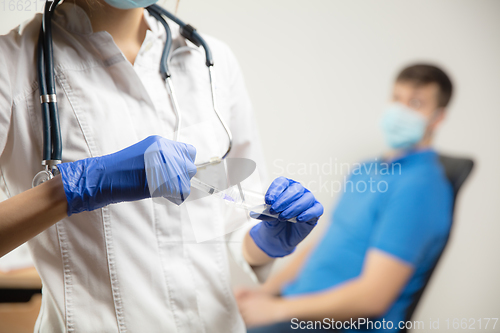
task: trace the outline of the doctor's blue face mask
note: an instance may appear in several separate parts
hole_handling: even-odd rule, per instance
[[[121,9],[143,8],[147,7],[159,1],[157,0],[134,0],[136,1],[130,0],[106,0],[104,1],[113,7]]]
[[[400,103],[392,103],[386,110],[383,116],[380,124],[387,143],[392,149],[407,149],[411,148],[422,140],[426,131],[427,123],[428,122],[425,116],[414,110]]]

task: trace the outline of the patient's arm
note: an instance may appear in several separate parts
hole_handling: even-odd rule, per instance
[[[261,285],[256,289],[252,288],[240,287],[235,289],[234,293],[237,300],[240,301],[254,294],[259,294],[278,295],[284,285],[284,284],[294,279],[300,270],[309,254],[314,246],[314,244],[310,243],[304,245],[298,252],[293,255],[291,261],[282,270],[268,278],[265,283]],[[248,233],[245,238],[249,238]],[[252,266],[254,264],[249,261]]]
[[[289,318],[297,318],[305,320],[321,320],[325,318],[335,318],[335,320],[343,320],[362,317],[376,317],[384,314],[399,295],[411,276],[414,270],[412,266],[382,251],[375,249],[370,249],[367,255],[362,273],[360,276],[328,291],[296,297],[282,299],[283,312]]]
[[[264,325],[296,318],[300,320],[322,320],[326,318],[334,318],[336,321],[380,316],[384,314],[399,295],[414,271],[412,266],[390,255],[376,249],[371,249],[367,254],[363,270],[360,276],[334,288],[313,294],[282,298],[272,296],[262,293],[255,293],[238,298],[238,305],[247,327]],[[289,277],[284,275],[281,279],[277,277],[271,282],[274,287]],[[290,267],[290,276],[297,272]]]

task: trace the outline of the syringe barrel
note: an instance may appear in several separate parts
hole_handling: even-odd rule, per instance
[[[271,206],[265,203],[265,196],[261,193],[252,190],[244,189],[239,186],[234,186],[225,190],[221,190],[217,189],[212,186],[201,181],[194,176],[191,180],[191,186],[208,194],[213,195],[223,200],[226,204],[233,205],[238,208],[242,208],[249,212],[254,212],[263,215],[277,218],[279,214],[271,214],[270,211]],[[295,218],[293,218],[287,221],[295,223],[297,222]]]
[[[253,212],[258,214],[276,218],[278,218],[279,214],[274,214],[270,213],[270,210],[271,206],[265,203],[260,205],[252,207],[248,207],[246,208],[249,212]],[[287,219],[288,222],[297,223],[297,221],[295,217],[288,220]]]

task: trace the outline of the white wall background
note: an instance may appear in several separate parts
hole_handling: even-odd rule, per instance
[[[229,44],[238,57],[243,70],[259,124],[271,177],[281,175],[278,165],[291,165],[291,173],[297,172],[298,163],[350,163],[379,153],[385,148],[378,126],[379,117],[389,96],[392,80],[402,66],[415,61],[429,61],[440,65],[451,74],[456,89],[447,120],[436,139],[436,147],[442,152],[473,157],[476,163],[474,172],[460,195],[456,213],[455,225],[450,243],[414,318],[418,320],[440,319],[442,332],[447,318],[471,318],[500,317],[500,266],[498,258],[500,251],[500,153],[500,1],[496,0],[381,0],[359,1],[311,0],[307,1],[289,0],[181,0],[178,15],[205,33],[213,35]],[[5,33],[21,21],[32,16],[34,11],[10,11],[6,0],[0,4],[0,33]],[[304,182],[341,180],[342,175],[319,175],[314,171],[304,175],[284,174]],[[323,190],[315,193],[327,209],[323,224],[327,223],[338,194]],[[164,3],[169,9],[174,7],[174,0]],[[323,227],[315,231],[313,238],[321,233]],[[239,275],[234,273],[240,284],[244,282]],[[499,322],[494,331],[500,331]]]

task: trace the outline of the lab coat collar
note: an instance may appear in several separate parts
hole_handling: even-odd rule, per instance
[[[73,3],[64,2],[59,5],[54,13],[53,21],[60,25],[68,31],[76,34],[89,35],[93,33],[91,22],[86,13],[82,8]]]
[[[93,32],[91,22],[85,11],[80,7],[74,3],[68,2],[63,2],[54,13],[54,17],[53,20],[68,31],[76,34],[87,35],[91,35]],[[183,46],[188,46],[194,48],[198,48],[197,46],[179,34],[178,24],[167,18],[167,22],[170,26],[173,40],[173,49]],[[155,36],[164,40],[165,38],[165,33],[164,29],[158,21],[153,17],[149,13],[145,8],[144,11],[144,16],[147,24],[150,30]]]

